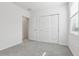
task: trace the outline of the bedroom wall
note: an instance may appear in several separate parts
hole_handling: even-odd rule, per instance
[[[40,41],[38,37],[36,39],[36,34],[33,33],[37,33],[35,31],[36,28],[38,34],[38,31],[39,27],[38,29],[39,25],[38,27],[39,21],[39,17],[45,15],[58,14],[59,14],[59,24],[60,22],[59,27],[59,44],[66,45],[67,45],[68,41],[68,9],[67,4],[61,4],[63,5],[54,6],[54,8],[52,4],[52,8],[45,8],[42,10],[35,11],[30,14],[32,14],[31,17],[31,21],[30,22],[32,26],[30,26],[31,30],[30,28],[30,35],[31,33],[30,38],[31,40],[35,40]],[[47,5],[47,7],[48,7],[48,6]],[[41,9],[41,8],[40,7],[40,9]],[[38,35],[37,34],[37,36],[38,36]]]
[[[71,33],[71,31],[69,32],[69,47],[74,56],[75,55],[75,56],[79,56],[79,32],[78,32],[78,35],[75,34],[75,33]],[[75,12],[78,12],[79,9],[79,5],[78,5],[79,3],[77,4],[77,3],[75,4],[75,3],[71,3],[69,5],[70,6],[70,18],[74,15]],[[76,8],[76,7],[78,7]],[[78,5],[78,6],[77,5]],[[78,9],[77,9],[78,8]]]
[[[22,43],[22,16],[28,16],[29,18],[30,15],[28,11],[26,9],[26,11],[14,4],[10,2],[0,2],[0,50],[13,46],[17,44]]]

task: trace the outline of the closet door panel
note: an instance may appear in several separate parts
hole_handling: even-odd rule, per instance
[[[58,23],[59,25],[58,20],[58,15],[54,15],[56,16],[44,16],[40,17],[39,22],[39,40],[42,41],[56,43],[58,43],[58,32],[59,31],[58,27],[59,29],[58,25],[59,27]]]
[[[41,17],[40,16],[39,25],[39,40],[43,41],[47,41],[45,42],[49,41],[49,36],[50,38],[49,33],[49,28],[50,30],[49,25],[49,21],[50,17],[48,15],[47,17],[45,16]]]
[[[59,29],[58,25],[59,27],[58,22],[58,15],[54,15],[56,16],[51,16],[50,22],[51,24],[51,40],[54,42],[58,42],[58,32],[59,31],[58,27]]]

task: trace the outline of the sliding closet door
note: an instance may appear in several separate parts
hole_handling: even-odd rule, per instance
[[[41,18],[40,16],[39,25],[39,40],[47,42],[47,40],[48,42],[50,37],[49,34],[49,28],[50,30],[49,25],[49,21],[50,17],[48,16],[42,16]]]
[[[39,40],[47,42],[56,42],[54,43],[58,42],[58,15],[54,15],[56,16],[44,16],[40,17],[39,24]]]
[[[51,31],[51,38],[52,42],[56,42],[54,43],[58,42],[59,35],[58,31],[59,33],[59,26],[58,15],[53,15],[55,16],[50,16],[50,22],[51,26],[50,24],[51,29],[50,27]]]

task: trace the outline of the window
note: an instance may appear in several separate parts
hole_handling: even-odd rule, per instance
[[[76,35],[78,35],[79,31],[79,19],[78,14],[79,16],[78,7],[78,3],[76,1],[74,4],[73,2],[70,8],[70,32]]]

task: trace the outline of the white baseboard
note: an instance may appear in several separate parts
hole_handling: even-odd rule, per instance
[[[6,49],[17,45],[22,43],[22,41],[18,41],[17,43],[12,44],[0,49],[0,51]]]
[[[56,42],[50,42],[38,40],[33,40],[35,41],[44,42],[49,43],[53,43],[61,45],[68,46],[67,44],[62,43],[58,42],[60,43]],[[34,39],[29,39],[32,40]]]

